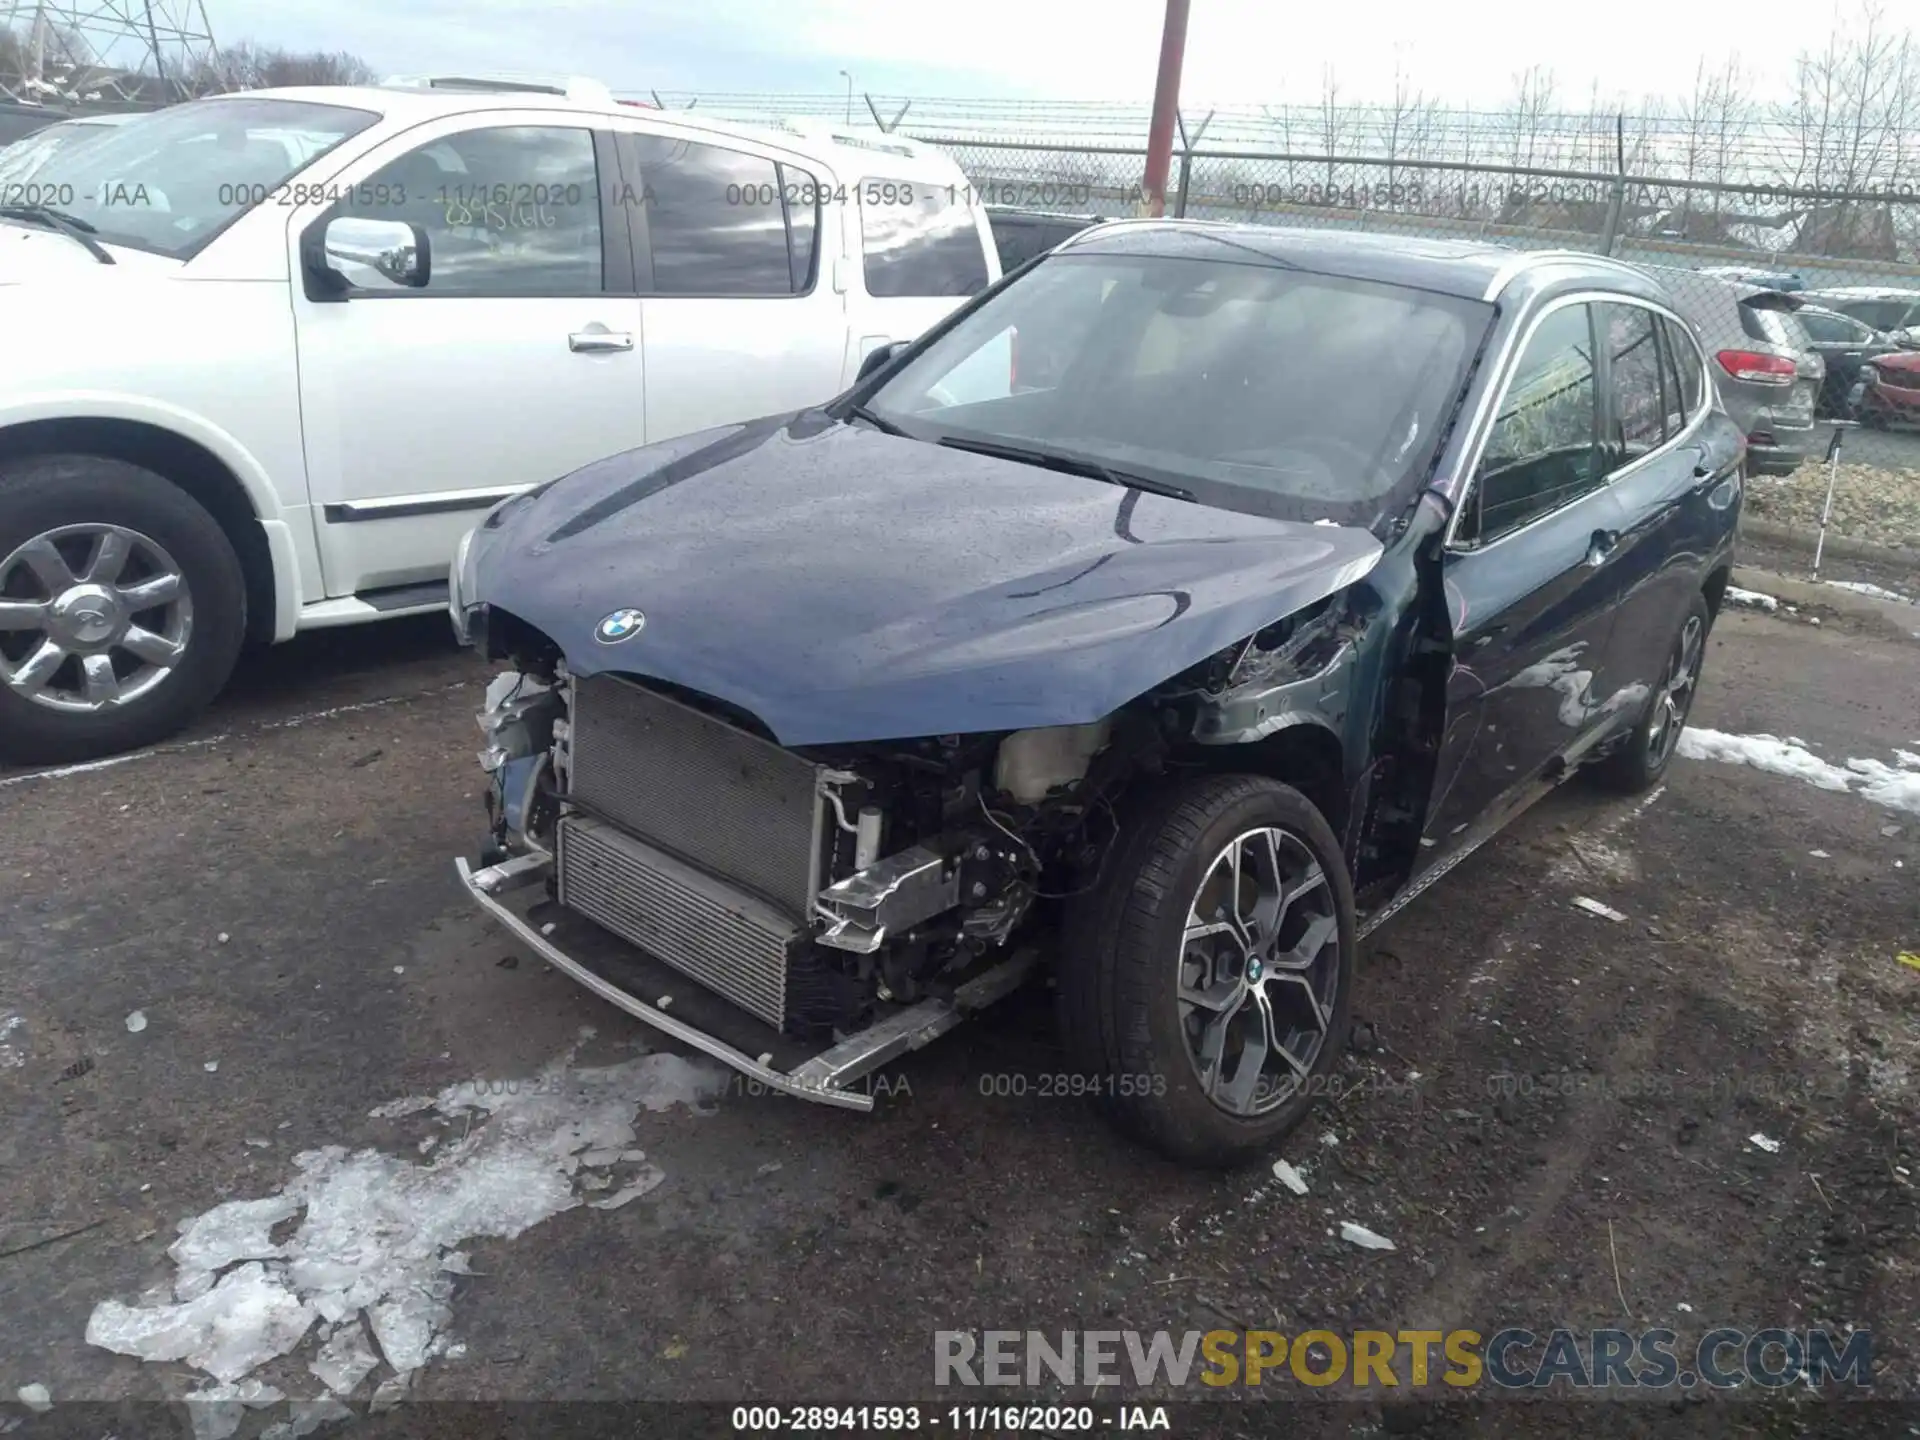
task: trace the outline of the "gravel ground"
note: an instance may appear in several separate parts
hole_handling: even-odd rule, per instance
[[[1188,1405],[1175,1411],[1174,1435],[1908,1435],[1919,1384],[1920,975],[1895,959],[1920,947],[1920,817],[1739,765],[1684,759],[1646,804],[1567,785],[1411,905],[1366,945],[1342,1087],[1284,1148],[1310,1187],[1295,1197],[1261,1171],[1225,1179],[1174,1169],[1118,1139],[1083,1102],[1040,1093],[1063,1063],[1042,991],[907,1058],[875,1114],[858,1116],[729,1091],[707,1112],[640,1111],[632,1127],[663,1182],[622,1209],[569,1208],[511,1238],[480,1238],[453,1286],[450,1351],[421,1369],[401,1409],[321,1436],[508,1434],[504,1411],[463,1412],[455,1401],[655,1400],[979,1403],[1090,1401],[1111,1417],[1115,1391],[937,1391],[931,1380],[935,1329],[1472,1328],[1671,1325],[1689,1343],[1712,1326],[1871,1326],[1881,1406],[1825,1405],[1795,1391],[1762,1408],[1751,1390],[1692,1407],[1672,1392],[1558,1408],[1499,1398],[1465,1418],[1378,1392],[1267,1387],[1284,1409]],[[480,832],[471,714],[485,678],[434,623],[345,642],[328,635],[259,659],[183,748],[47,780],[0,776],[0,1025],[0,1220],[0,1329],[0,1432],[184,1436],[185,1366],[139,1361],[84,1343],[89,1314],[173,1275],[165,1253],[178,1221],[288,1187],[297,1156],[331,1144],[416,1162],[466,1143],[457,1125],[369,1113],[395,1099],[481,1079],[487,1094],[568,1054],[584,1067],[624,1063],[657,1038],[517,950],[458,894],[450,863]],[[1797,737],[1832,761],[1920,748],[1920,645],[1733,611],[1714,630],[1696,725]],[[311,1347],[257,1372],[292,1396],[315,1396]],[[514,1434],[584,1433],[592,1411],[518,1411]],[[1363,1251],[1337,1237],[1345,1219],[1393,1239],[1394,1252]],[[10,1398],[29,1383],[47,1386],[57,1409],[35,1417]],[[240,1440],[285,1417],[285,1405],[246,1414]],[[1625,915],[1616,923],[1571,907],[1582,895]],[[619,1433],[687,1433],[667,1417]],[[363,1413],[383,1367],[352,1394]]]
[[[1856,462],[1839,465],[1829,532],[1883,545],[1913,548],[1916,565],[1920,565],[1920,468],[1890,468],[1880,465]],[[1791,476],[1781,478],[1754,476],[1748,484],[1747,513],[1772,522],[1817,530],[1826,498],[1827,471],[1825,465],[1809,462]],[[1884,436],[1872,435],[1859,448]]]

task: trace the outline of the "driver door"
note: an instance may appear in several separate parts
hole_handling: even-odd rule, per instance
[[[408,131],[323,187],[334,207],[290,226],[297,275],[308,275],[293,294],[304,443],[325,593],[330,597],[358,595],[383,608],[434,602],[459,536],[500,498],[646,441],[641,314],[611,140],[584,116],[545,111],[453,117]],[[329,219],[342,215],[418,224],[428,236],[430,269],[425,286],[411,289],[359,265],[344,292],[314,283],[312,251]]]
[[[1453,665],[1448,684],[1446,729],[1421,851],[1422,869],[1448,854],[1478,821],[1494,819],[1602,727],[1606,717],[1592,690],[1607,656],[1622,584],[1615,560],[1626,523],[1607,480],[1607,456],[1602,440],[1602,367],[1596,360],[1593,306],[1578,302],[1547,312],[1527,341],[1497,409],[1495,423],[1464,500],[1458,529],[1445,557],[1445,593],[1453,631]]]

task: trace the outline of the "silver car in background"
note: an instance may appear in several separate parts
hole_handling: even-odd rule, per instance
[[[1749,472],[1784,476],[1797,470],[1815,449],[1815,408],[1826,377],[1826,362],[1793,312],[1804,302],[1801,296],[1749,282],[1660,266],[1645,266],[1667,287],[1677,309],[1696,327],[1714,364],[1709,368],[1726,409],[1747,436]]]

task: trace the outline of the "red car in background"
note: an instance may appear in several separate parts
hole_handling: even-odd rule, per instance
[[[1870,425],[1883,426],[1890,423],[1920,425],[1920,350],[1877,356],[1869,367],[1873,377],[1868,384],[1861,404],[1861,420]]]

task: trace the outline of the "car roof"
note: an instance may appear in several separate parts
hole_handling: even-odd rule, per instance
[[[1165,255],[1170,258],[1208,258],[1293,268],[1351,279],[1377,281],[1492,302],[1511,291],[1523,296],[1580,282],[1670,304],[1660,287],[1638,268],[1608,257],[1578,251],[1526,251],[1490,242],[1452,240],[1364,231],[1279,227],[1247,223],[1188,220],[1142,219],[1109,221],[1081,232],[1059,248],[1063,252]]]
[[[810,117],[778,118],[752,124],[617,100],[602,86],[590,85],[570,96],[512,87],[485,88],[479,83],[452,88],[430,88],[423,83],[391,82],[364,86],[294,86],[264,88],[208,97],[205,104],[251,99],[277,99],[377,111],[389,118],[412,123],[445,116],[512,108],[626,119],[640,118],[671,124],[675,129],[713,137],[742,139],[813,157],[844,172],[883,175],[889,170],[935,169],[958,178],[958,166],[940,149],[896,134],[872,133]]]

